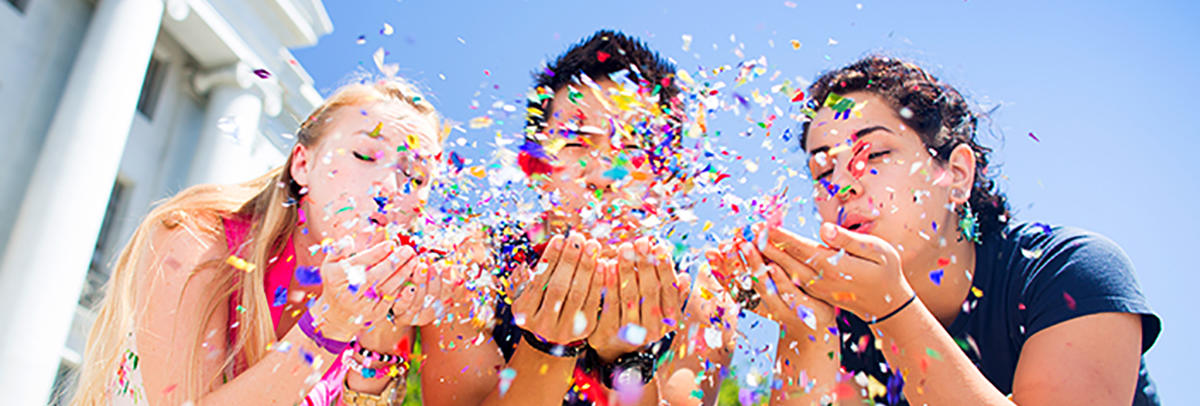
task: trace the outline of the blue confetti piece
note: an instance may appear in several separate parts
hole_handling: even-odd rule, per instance
[[[457,152],[451,152],[449,159],[451,164],[455,167],[455,173],[460,172],[464,166],[464,162]]]
[[[284,305],[286,302],[286,297],[287,289],[282,286],[278,286],[274,292],[274,297],[272,307],[278,307]]]
[[[629,171],[622,167],[613,167],[605,172],[604,171],[603,176],[613,180],[620,180],[625,178],[629,173]]]
[[[551,159],[546,153],[543,147],[538,143],[531,140],[526,140],[526,142],[519,147],[520,151],[524,152],[535,158],[544,159]]]
[[[755,235],[751,227],[751,225],[748,225],[743,228],[742,233],[743,238],[747,241],[754,241],[755,239]]]
[[[942,279],[944,275],[944,269],[938,269],[930,272],[929,276],[932,281],[936,285],[940,286]]]
[[[383,214],[387,214],[385,208],[388,202],[388,198],[385,196],[377,196],[373,198],[373,199],[377,206],[377,211]]]
[[[303,286],[320,284],[322,281],[318,267],[310,266],[297,266],[295,273],[295,278],[299,285]]]

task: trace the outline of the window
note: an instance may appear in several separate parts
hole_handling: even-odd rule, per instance
[[[94,250],[83,289],[80,295],[78,304],[85,308],[93,308],[103,296],[103,287],[111,275],[111,270],[106,262],[106,258],[111,246],[118,241],[112,241],[118,237],[117,232],[118,225],[117,220],[125,204],[129,187],[119,177],[114,183]]]
[[[27,8],[29,0],[7,0],[7,2],[13,6],[20,13],[24,14]]]
[[[166,63],[155,57],[151,57],[147,68],[137,106],[137,110],[146,118],[152,120],[164,79],[166,75]]]

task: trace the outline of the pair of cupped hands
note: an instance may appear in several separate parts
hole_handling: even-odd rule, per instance
[[[758,305],[750,310],[781,323],[785,334],[804,337],[832,324],[836,307],[849,311],[867,322],[885,316],[915,294],[903,274],[899,254],[891,244],[876,236],[854,232],[832,223],[823,223],[820,228],[820,242],[808,239],[780,227],[771,227],[759,222],[751,227],[751,232],[739,235],[704,253],[716,278],[735,297],[756,296]]]
[[[408,342],[409,328],[429,325],[445,314],[456,287],[461,285],[461,272],[457,272],[453,261],[449,261],[433,253],[419,253],[412,247],[388,239],[357,252],[346,250],[329,254],[319,268],[323,293],[308,310],[320,322],[322,336],[341,341],[357,340],[365,347],[394,354],[407,352],[408,348],[400,348]]]
[[[686,273],[676,273],[671,248],[652,237],[644,237],[612,247],[578,233],[552,236],[536,264],[516,270],[510,281],[514,291],[511,306],[515,323],[549,343],[564,345],[585,341],[603,359],[609,361],[661,339],[680,325],[683,306],[692,281]]]

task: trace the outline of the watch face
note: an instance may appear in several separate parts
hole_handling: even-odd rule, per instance
[[[640,370],[636,368],[628,368],[620,371],[617,375],[613,386],[619,387],[638,386],[644,385],[643,376]]]

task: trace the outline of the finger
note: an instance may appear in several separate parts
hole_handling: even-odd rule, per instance
[[[426,294],[425,304],[422,309],[422,316],[420,319],[420,325],[426,325],[433,322],[443,313],[445,306],[445,301],[443,300],[442,293],[446,283],[445,279],[449,269],[437,263],[433,263],[429,284]]]
[[[755,280],[754,289],[760,293],[761,303],[766,306],[766,310],[772,315],[774,319],[779,320],[786,316],[790,313],[788,304],[782,298],[778,280],[770,275],[770,268],[760,277]],[[771,266],[777,268],[777,265],[772,264]]]
[[[416,253],[409,246],[402,246],[395,251],[389,258],[390,259],[380,264],[391,264],[394,268],[383,277],[379,289],[382,294],[395,297],[404,283],[410,279],[416,262]],[[374,271],[383,267],[378,265],[372,270]],[[377,271],[381,273],[387,268]]]
[[[347,263],[355,265],[361,265],[367,267],[373,266],[382,261],[397,248],[397,244],[393,241],[387,240],[376,244],[366,250],[354,254],[344,259]]]
[[[581,332],[574,332],[576,314],[582,310],[582,306],[588,296],[599,248],[599,243],[595,240],[587,240],[583,245],[569,290],[566,296],[565,303],[559,320],[560,324],[572,326],[573,335]]]
[[[611,260],[605,259],[601,259],[599,263],[600,271],[596,274],[603,278],[603,288],[601,292],[602,311],[600,312],[596,330],[605,332],[609,335],[615,334],[620,318],[620,297],[618,287],[618,276],[616,272],[615,265]]]
[[[553,312],[554,316],[548,316],[548,320],[557,321],[570,287],[577,266],[580,261],[584,240],[581,234],[575,233],[567,237],[559,259],[550,278],[541,305],[538,310],[539,313],[549,311]]]
[[[405,312],[409,315],[408,324],[414,325],[418,325],[422,311],[427,305],[427,295],[430,285],[430,280],[433,274],[431,267],[426,258],[419,258],[419,264],[413,275],[412,298]]]
[[[878,264],[886,263],[888,251],[894,252],[890,244],[878,237],[868,234],[853,232],[835,224],[826,222],[821,227],[821,238],[828,246],[835,250],[844,249],[846,253]]]
[[[639,315],[638,302],[640,298],[635,265],[636,253],[632,244],[627,242],[621,244],[618,248],[617,262],[618,286],[621,320],[622,325],[630,323],[638,324]]]
[[[543,254],[532,270],[524,270],[533,274],[532,282],[522,288],[513,287],[522,291],[513,301],[512,307],[515,314],[522,313],[524,317],[517,318],[519,321],[527,317],[533,316],[541,302],[544,288],[547,284],[552,273],[550,270],[555,266],[565,240],[562,236],[556,235],[549,242]]]
[[[782,301],[768,304],[768,306],[783,306],[775,310],[777,314],[786,315],[791,318],[792,313],[811,330],[816,330],[816,319],[812,307],[816,305],[823,305],[823,303],[816,303],[815,299],[800,291],[788,278],[781,267],[771,263],[768,268],[768,275],[779,291],[779,297]]]
[[[713,274],[722,285],[726,284],[729,278],[729,274],[725,268],[722,259],[724,255],[719,250],[711,248],[705,251],[705,258],[707,259]]]
[[[592,273],[588,288],[588,294],[586,299],[582,305],[581,310],[585,316],[588,323],[581,335],[585,337],[591,335],[596,329],[598,325],[596,314],[600,309],[601,303],[601,299],[608,286],[605,282],[606,275],[603,268],[598,259],[593,259],[595,269]]]
[[[817,272],[811,267],[795,259],[773,244],[767,244],[763,253],[766,258],[779,265],[785,274],[798,285],[802,287],[815,282],[817,279]]]
[[[847,259],[844,252],[821,245],[817,242],[807,238],[801,237],[781,228],[774,228],[768,231],[770,245],[774,245],[782,250],[800,262],[805,264],[821,273],[828,273],[835,270],[843,260],[850,261],[858,261],[862,259],[852,257]]]
[[[633,243],[638,255],[636,263],[639,292],[640,297],[638,302],[639,308],[639,317],[643,327],[652,332],[659,332],[663,316],[660,286],[656,268],[652,263],[654,257],[648,237],[641,237]]]
[[[664,313],[663,317],[673,319],[676,323],[680,317],[681,311],[681,304],[687,292],[680,282],[675,271],[674,263],[669,254],[669,250],[666,246],[660,245],[655,247],[653,257],[659,280],[661,284],[663,292],[660,297]]]

